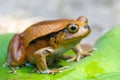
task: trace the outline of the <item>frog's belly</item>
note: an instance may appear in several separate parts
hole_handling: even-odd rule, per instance
[[[60,55],[73,48],[78,44],[79,44],[80,41],[79,40],[66,44],[60,46],[62,47],[60,47],[56,49],[55,48],[55,53],[54,54]]]
[[[46,58],[48,65],[55,64],[56,64],[57,60],[58,62],[59,60],[62,56],[62,54],[63,54],[70,49],[72,48],[70,48],[61,47],[56,49],[55,50],[54,54],[53,52],[52,55],[48,55]]]
[[[70,49],[67,49],[63,47],[56,49],[54,53],[55,54],[59,54],[57,55],[62,54],[69,50]]]
[[[71,45],[69,46],[65,46],[55,49],[55,50],[54,54],[57,55],[61,55],[67,51],[73,48],[75,46]]]

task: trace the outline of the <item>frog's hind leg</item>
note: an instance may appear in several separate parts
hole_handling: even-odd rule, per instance
[[[19,66],[25,63],[25,51],[22,44],[21,40],[21,36],[18,34],[16,34],[11,41],[8,48],[8,57],[6,63],[6,65],[10,66],[10,67],[14,74],[15,71],[13,67],[15,66]]]
[[[10,65],[11,61],[11,58],[9,54],[8,53],[8,57],[4,65],[3,66],[3,67],[8,66],[10,67],[11,71],[8,71],[8,73],[12,73],[16,74],[16,71],[13,66]]]

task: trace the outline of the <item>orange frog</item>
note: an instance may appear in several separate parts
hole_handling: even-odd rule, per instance
[[[41,73],[55,73],[60,71],[61,69],[62,68],[54,69],[49,69],[48,66],[49,63],[47,63],[51,61],[49,60],[59,59],[59,55],[60,56],[64,53],[70,49],[72,49],[76,54],[76,56],[69,60],[67,61],[71,61],[75,60],[78,61],[81,57],[83,55],[82,53],[83,53],[80,47],[80,46],[77,45],[80,41],[88,35],[91,31],[90,27],[88,26],[88,22],[86,18],[87,17],[81,16],[77,19],[75,20],[66,19],[52,20],[39,22],[28,27],[25,31],[20,34],[16,34],[12,39],[10,43],[8,48],[8,52],[7,65],[9,65],[13,71],[14,73],[15,71],[13,67],[15,66],[19,66],[26,63],[27,62],[31,63],[36,65],[37,72],[38,71]],[[88,55],[86,54],[84,54],[84,55]]]

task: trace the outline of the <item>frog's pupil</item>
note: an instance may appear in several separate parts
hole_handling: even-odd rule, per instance
[[[75,25],[71,25],[71,30],[76,30],[76,26]]]

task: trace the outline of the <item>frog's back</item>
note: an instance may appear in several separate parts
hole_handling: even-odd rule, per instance
[[[39,22],[35,24],[34,24],[28,28],[21,34],[23,38],[23,44],[25,47],[33,40],[39,37],[42,37],[48,34],[56,32],[61,30],[65,28],[67,27],[65,26],[67,26],[69,22],[73,22],[77,20],[60,19],[62,20],[53,20],[47,21]]]

